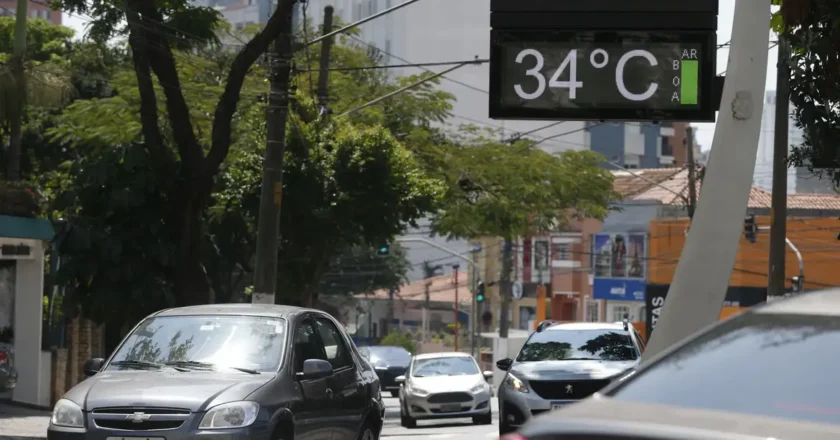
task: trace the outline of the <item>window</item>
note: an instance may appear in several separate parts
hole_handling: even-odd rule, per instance
[[[743,315],[724,322],[683,345],[670,355],[629,379],[612,393],[612,397],[619,400],[731,412],[840,425],[840,394],[836,393],[837,378],[834,371],[840,360],[840,351],[835,349],[840,343],[840,321],[834,316],[794,315],[775,315],[757,313]]]
[[[325,359],[323,350],[316,338],[310,319],[300,323],[296,329],[294,337],[294,364],[295,372],[303,372],[303,364],[306,359]]]
[[[340,332],[332,322],[324,318],[317,318],[315,321],[319,336],[324,346],[324,350],[326,355],[326,359],[331,363],[334,369],[338,369],[351,366],[351,361],[347,347]]]
[[[474,375],[481,374],[475,360],[470,356],[447,356],[445,357],[437,357],[422,359],[415,359],[411,366],[411,377],[459,376],[466,375]]]
[[[628,332],[621,332],[607,329],[585,330],[557,329],[549,329],[539,333],[533,333],[524,345],[516,359],[517,362],[530,362],[576,360],[627,361],[638,359],[638,352]]]
[[[586,322],[600,322],[600,303],[596,300],[590,298],[586,298]]]
[[[518,326],[520,330],[532,330],[532,327],[529,327],[529,321],[536,319],[536,308],[534,307],[521,306],[519,309],[519,326]]]
[[[638,164],[627,164],[626,163],[625,168],[630,169],[637,169],[639,168]]]
[[[108,369],[134,368],[129,364],[120,365],[126,361],[140,361],[158,364],[196,362],[208,364],[212,367],[222,369],[237,367],[252,369],[263,372],[278,372],[286,341],[286,320],[247,316],[205,315],[201,316],[159,316],[145,320],[126,340],[117,350]]]
[[[534,266],[535,271],[544,271],[548,270],[549,266],[548,253],[548,246],[549,244],[547,240],[539,240],[534,242],[533,250],[534,258],[533,256]]]
[[[620,305],[615,305],[613,308],[613,318],[612,320],[616,322],[621,321],[626,318],[630,319],[630,309],[628,306]]]
[[[554,260],[572,260],[571,255],[571,243],[554,243]]]
[[[669,142],[669,137],[660,136],[660,140],[661,150],[660,156],[673,156],[673,151]]]

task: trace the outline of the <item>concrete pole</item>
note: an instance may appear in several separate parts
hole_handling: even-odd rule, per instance
[[[727,75],[702,194],[659,321],[642,358],[649,359],[684,338],[717,321],[726,294],[743,228],[743,222],[751,188],[763,109],[768,53],[770,0],[736,0]]]

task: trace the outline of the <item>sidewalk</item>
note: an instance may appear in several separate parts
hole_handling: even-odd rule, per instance
[[[50,417],[50,411],[32,409],[21,407],[4,402],[0,402],[0,440],[23,440],[46,439],[46,435]]]

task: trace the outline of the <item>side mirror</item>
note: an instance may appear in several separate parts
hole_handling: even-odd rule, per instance
[[[406,377],[403,375],[399,375],[401,376],[398,376],[394,379],[395,383],[400,384],[404,384],[406,380]]]
[[[311,380],[324,378],[332,375],[333,371],[332,365],[328,361],[319,359],[306,359],[303,364],[303,371],[296,373],[296,377],[300,380]]]
[[[106,360],[102,358],[93,358],[86,361],[83,366],[84,374],[89,377],[90,377],[100,372]]]
[[[490,380],[493,378],[494,374],[492,371],[484,371],[483,374],[484,378],[489,381]]]
[[[510,368],[512,364],[513,360],[509,358],[505,358],[496,362],[496,367],[503,371],[508,371]]]

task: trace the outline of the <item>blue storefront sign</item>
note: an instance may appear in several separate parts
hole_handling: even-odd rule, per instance
[[[593,256],[593,300],[645,301],[646,271],[646,233],[603,233],[594,235],[592,252]]]
[[[593,280],[593,299],[611,300],[632,301],[645,301],[645,292],[646,282],[643,280],[623,279],[597,278]]]

